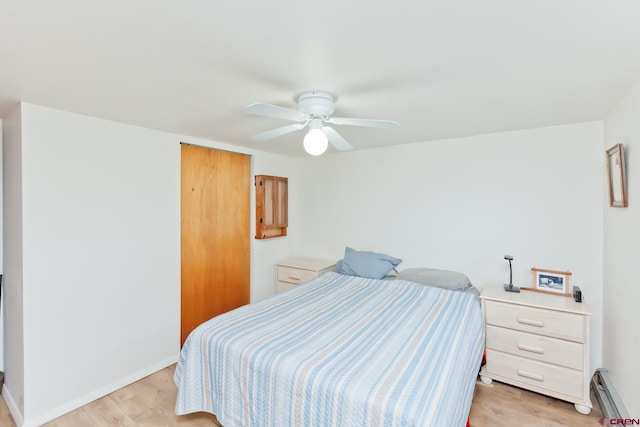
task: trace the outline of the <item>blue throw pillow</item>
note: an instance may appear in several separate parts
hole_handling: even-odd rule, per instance
[[[365,251],[358,251],[346,246],[345,255],[342,264],[338,272],[342,274],[369,278],[380,279],[386,276],[391,270],[395,269],[402,260],[385,254]]]

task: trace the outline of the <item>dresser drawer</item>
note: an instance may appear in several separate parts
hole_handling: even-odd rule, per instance
[[[277,266],[277,280],[281,282],[285,282],[295,284],[300,284],[305,283],[313,279],[318,276],[318,272],[316,271],[305,270],[283,266]]]
[[[585,338],[585,316],[572,313],[545,309],[534,307],[509,304],[493,301],[486,301],[486,324],[493,325],[523,331],[576,342],[583,343]]]
[[[297,285],[295,284],[279,281],[276,284],[276,292],[279,293],[295,288]]]
[[[532,360],[487,349],[486,364],[486,371],[491,376],[499,380],[503,379],[515,385],[526,385],[543,389],[552,393],[564,395],[573,399],[584,400],[584,381],[583,372]]]
[[[488,348],[523,357],[566,367],[578,370],[584,370],[584,345],[579,343],[561,340],[557,339],[513,330],[495,326],[487,325],[486,330],[486,344]]]

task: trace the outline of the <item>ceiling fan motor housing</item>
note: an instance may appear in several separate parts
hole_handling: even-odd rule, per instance
[[[298,111],[317,117],[318,116],[325,118],[331,115],[334,111],[334,98],[331,94],[324,92],[310,92],[301,94],[298,98]]]

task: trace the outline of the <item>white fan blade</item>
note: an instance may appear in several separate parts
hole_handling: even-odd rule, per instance
[[[326,135],[329,141],[337,150],[341,151],[345,151],[352,150],[353,146],[341,135],[331,127],[324,126],[322,129]]]
[[[398,122],[387,120],[361,119],[355,118],[350,118],[332,117],[326,120],[327,122],[339,125],[347,125],[368,127],[383,128],[396,128],[400,126]]]
[[[245,107],[245,112],[251,114],[263,116],[272,117],[295,121],[301,122],[309,119],[308,115],[299,111],[266,103],[254,103]]]
[[[266,131],[253,135],[252,138],[255,141],[259,142],[263,142],[304,128],[306,125],[306,123],[297,123]]]

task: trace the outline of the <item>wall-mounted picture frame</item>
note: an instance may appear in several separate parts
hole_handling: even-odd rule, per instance
[[[534,267],[531,269],[534,277],[533,284],[533,290],[537,291],[559,295],[570,296],[569,287],[569,281],[572,273],[567,271],[561,271],[541,269]]]
[[[626,169],[625,164],[624,148],[622,144],[617,144],[607,150],[606,152],[609,198],[610,207],[627,207]]]

